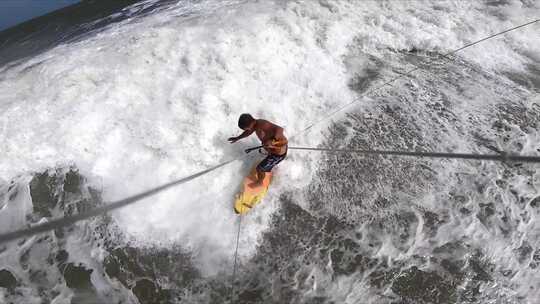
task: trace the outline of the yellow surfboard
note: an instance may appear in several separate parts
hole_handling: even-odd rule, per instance
[[[268,189],[272,179],[272,172],[266,172],[265,176],[261,185],[256,187],[250,187],[249,185],[257,180],[256,167],[254,167],[251,171],[249,175],[243,180],[242,189],[239,194],[237,194],[235,202],[234,207],[235,212],[239,214],[245,214],[261,201],[268,191]]]

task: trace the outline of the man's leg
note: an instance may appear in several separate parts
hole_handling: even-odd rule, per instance
[[[262,183],[266,174],[266,172],[260,170],[259,167],[260,166],[257,166],[255,174],[256,179],[257,180],[249,184],[250,187],[257,187],[261,185],[262,185]]]
[[[256,170],[257,179],[256,182],[257,185],[261,185],[263,181],[266,174],[266,172],[262,171],[257,167]]]
[[[256,181],[251,184],[250,186],[255,187],[261,185],[264,179],[267,172],[270,172],[273,166],[273,162],[272,155],[269,155],[259,163],[256,168]]]
[[[261,185],[267,172],[271,172],[274,166],[275,166],[283,160],[286,156],[286,154],[282,155],[274,155],[270,154],[264,159],[259,164],[256,168],[257,180],[257,181],[253,183],[253,186],[260,185]]]

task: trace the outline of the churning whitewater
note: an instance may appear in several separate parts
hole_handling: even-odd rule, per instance
[[[84,31],[75,39],[59,40],[55,47],[2,64],[0,75],[0,234],[79,212],[158,186],[242,155],[245,148],[259,144],[253,138],[231,146],[226,139],[239,133],[236,123],[241,112],[283,125],[292,145],[344,148],[481,153],[500,151],[536,156],[540,151],[540,23],[534,24],[482,43],[446,58],[441,55],[498,32],[539,18],[540,2],[524,0],[490,1],[179,1],[142,1],[115,13],[110,21],[80,24]],[[238,218],[231,208],[242,179],[261,156],[251,154],[211,173],[110,214],[61,229],[0,245],[0,303],[535,303],[540,297],[540,173],[536,164],[323,154],[292,151],[277,168],[270,190],[263,202],[242,219],[236,280],[230,295]],[[419,65],[421,69],[371,94],[366,92]],[[353,101],[358,102],[324,121],[325,115]],[[321,121],[304,133],[304,128]]]

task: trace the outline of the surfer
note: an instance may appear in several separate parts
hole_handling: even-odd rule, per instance
[[[228,140],[232,143],[249,136],[254,132],[256,133],[264,148],[268,153],[267,157],[258,164],[256,168],[257,174],[257,181],[250,185],[252,187],[260,185],[264,179],[266,172],[271,172],[272,168],[282,161],[286,157],[288,140],[284,135],[284,129],[281,127],[266,120],[253,118],[250,114],[245,113],[240,115],[238,122],[238,127],[245,131],[237,137],[230,137]]]

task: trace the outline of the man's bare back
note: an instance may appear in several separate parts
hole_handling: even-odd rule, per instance
[[[260,119],[256,119],[255,130],[256,134],[267,151],[272,154],[278,155],[282,155],[286,154],[287,150],[287,140],[283,133],[283,128],[280,127],[266,120]],[[282,143],[286,143],[283,145],[277,145],[278,143]]]

